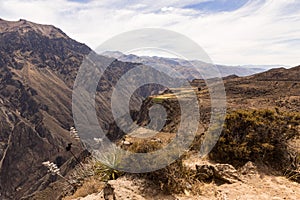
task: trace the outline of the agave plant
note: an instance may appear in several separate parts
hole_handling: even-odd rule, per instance
[[[113,146],[108,152],[94,152],[94,156],[100,161],[95,165],[95,173],[101,175],[103,180],[105,181],[110,180],[114,180],[116,179],[124,173],[116,169],[120,168],[121,160],[122,153],[119,151],[121,151],[117,146]]]

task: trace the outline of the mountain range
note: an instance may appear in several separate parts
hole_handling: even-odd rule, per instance
[[[208,78],[212,78],[216,76],[212,70],[209,69],[211,64],[207,63],[197,60],[193,60],[189,61],[177,58],[170,58],[154,56],[150,57],[151,56],[139,56],[132,54],[127,55],[117,51],[107,51],[100,54],[114,58],[124,62],[141,63],[163,70],[164,69],[171,68],[177,71],[181,75],[185,78],[189,80],[203,78],[202,75]],[[235,66],[220,65],[217,64],[213,66],[216,66],[219,71],[221,76],[223,77],[231,75],[246,76],[262,72],[267,70],[271,68],[275,68],[284,67],[281,65],[267,65],[269,66],[261,65]]]

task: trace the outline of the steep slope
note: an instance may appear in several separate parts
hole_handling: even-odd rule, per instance
[[[70,156],[64,149],[67,143],[71,142],[76,143],[69,136],[68,129],[73,124],[71,112],[71,87],[78,68],[84,56],[91,51],[88,47],[69,38],[61,31],[52,26],[44,26],[23,20],[16,22],[11,22],[0,20],[0,69],[1,73],[0,80],[1,132],[0,130],[1,140],[0,191],[1,199],[18,199],[27,194],[34,192],[39,186],[35,184],[37,180],[43,177],[46,171],[41,165],[42,161],[50,160],[56,162],[60,167]],[[77,144],[73,151],[78,152],[79,148]]]
[[[73,151],[76,155],[82,151],[81,146],[75,139],[70,137],[69,128],[74,125],[72,113],[72,88],[79,68],[85,56],[91,52],[90,48],[73,40],[60,30],[50,25],[42,25],[22,20],[15,22],[0,20],[0,128],[0,199],[20,199],[33,193],[38,190],[43,190],[50,183],[56,179],[46,176],[47,170],[41,163],[48,160],[62,166],[72,156],[65,149],[68,143],[73,143]],[[109,97],[118,78],[138,64],[120,62],[97,55],[99,60],[112,60],[111,64],[105,72],[98,85],[98,95],[96,99],[100,124],[106,130],[111,122],[112,116],[110,112],[110,101]]]

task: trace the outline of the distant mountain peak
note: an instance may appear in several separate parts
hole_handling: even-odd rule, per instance
[[[170,67],[179,73],[188,80],[199,79],[203,78],[203,74],[207,78],[212,78],[218,76],[218,74],[215,74],[211,69],[212,65],[198,60],[190,60],[190,61],[178,58],[171,58],[155,56],[139,56],[131,54],[127,55],[119,51],[107,51],[102,53],[102,55],[115,58],[123,62],[141,63],[145,65],[151,66],[162,71],[166,70]],[[238,76],[246,76],[266,71],[266,69],[260,68],[254,68],[238,66],[215,65],[220,72],[220,76],[225,77],[234,74]]]
[[[17,32],[20,34],[25,34],[31,31],[37,32],[38,33],[49,38],[66,38],[68,37],[64,32],[57,28],[51,25],[45,25],[39,24],[22,19],[21,19],[18,21],[9,21],[1,19],[0,20],[0,33],[7,32]]]
[[[127,56],[125,54],[119,51],[104,51],[106,52],[102,52],[101,55],[109,57],[116,58],[123,56]]]

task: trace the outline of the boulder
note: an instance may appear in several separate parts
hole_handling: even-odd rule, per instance
[[[257,173],[257,167],[253,162],[249,161],[250,162],[247,162],[244,166],[239,169],[239,172],[243,175],[252,175]]]
[[[242,180],[238,177],[240,177],[240,174],[238,172],[232,165],[228,164],[204,164],[202,165],[196,165],[196,171],[198,179],[204,181],[210,181],[215,180],[220,181],[223,183],[227,183],[231,184]]]

